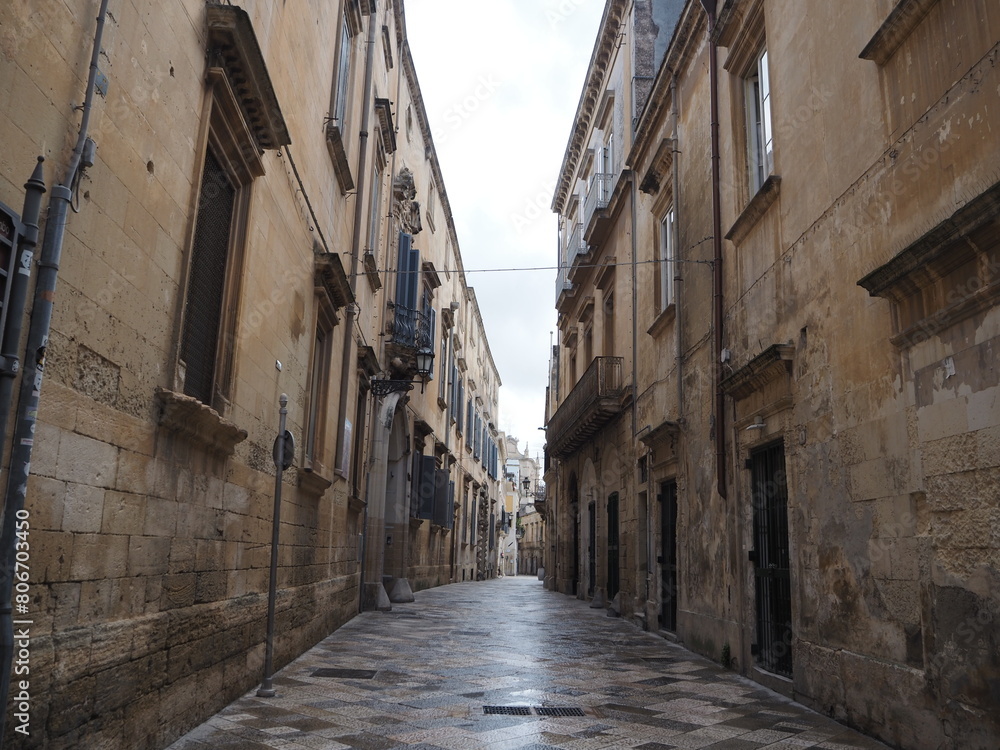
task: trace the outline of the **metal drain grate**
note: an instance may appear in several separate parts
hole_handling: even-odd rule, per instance
[[[543,716],[568,717],[581,717],[586,715],[582,708],[575,707],[537,707],[535,710],[538,715]]]
[[[483,706],[484,714],[503,715],[512,715],[527,716],[532,715],[532,711],[531,707],[525,706]]]
[[[320,668],[311,673],[311,677],[339,678],[340,679],[358,679],[362,680],[373,679],[376,674],[376,670],[349,669],[339,668]]]
[[[484,714],[491,715],[541,716],[548,717],[582,717],[587,715],[583,709],[578,707],[524,706],[483,706]]]

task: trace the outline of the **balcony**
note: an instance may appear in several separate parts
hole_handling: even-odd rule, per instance
[[[616,175],[609,173],[596,173],[591,176],[584,208],[583,239],[592,241],[599,224],[607,218],[606,211],[610,201]]]
[[[611,357],[604,356],[595,358],[584,374],[548,422],[546,433],[549,454],[560,459],[571,455],[602,427],[621,412],[623,403],[630,388],[623,384],[624,361],[622,357]]]
[[[574,224],[573,229],[566,247],[566,255],[567,265],[572,265],[577,256],[584,255],[588,252],[589,247],[583,237],[583,225],[579,222]]]
[[[386,326],[387,340],[386,347],[387,361],[391,363],[398,358],[402,362],[409,363],[415,367],[414,358],[415,352],[422,348],[432,348],[432,343],[430,337],[430,318],[424,311],[416,310],[397,305],[389,305],[389,319]]]

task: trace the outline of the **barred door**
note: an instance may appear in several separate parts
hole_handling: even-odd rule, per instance
[[[661,553],[658,560],[661,570],[661,628],[670,631],[675,631],[677,626],[677,593],[678,589],[676,544],[677,540],[676,528],[677,506],[677,481],[664,482],[659,498],[661,518]]]
[[[618,593],[620,584],[619,561],[619,498],[618,493],[614,493],[608,497],[608,572],[607,595],[609,602]]]
[[[752,489],[754,549],[749,555],[754,566],[757,634],[756,651],[758,662],[764,669],[786,676],[792,676],[792,635],[786,476],[783,444],[777,443],[751,452],[750,459]]]

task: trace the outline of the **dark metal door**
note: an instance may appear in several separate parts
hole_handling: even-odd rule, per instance
[[[754,567],[757,634],[756,650],[758,662],[764,669],[787,676],[792,676],[792,635],[786,476],[783,444],[778,443],[751,452],[750,461],[752,489],[754,549],[749,555]]]
[[[573,562],[571,583],[573,596],[577,595],[580,575],[580,540],[581,526],[578,512],[574,520],[573,551]]]
[[[588,550],[588,584],[587,597],[593,597],[596,585],[596,507],[592,502],[589,506],[589,527]]]
[[[608,497],[608,569],[607,596],[610,601],[619,592],[619,497],[616,492]]]
[[[677,485],[674,480],[661,484],[661,493],[658,498],[660,504],[661,522],[660,526],[661,548],[658,560],[661,574],[661,629],[675,631],[677,626],[677,558],[676,551]]]

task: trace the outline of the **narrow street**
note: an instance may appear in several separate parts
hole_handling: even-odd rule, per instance
[[[630,747],[660,750],[671,748],[881,748],[885,746],[740,677],[703,658],[573,598],[546,591],[534,577],[522,577],[448,585],[416,593],[416,603],[394,605],[391,613],[366,612],[344,626],[275,675],[276,698],[260,699],[251,692],[172,745],[168,750],[299,748],[316,750],[414,748],[599,748]],[[524,715],[487,714],[487,707],[520,707]]]

